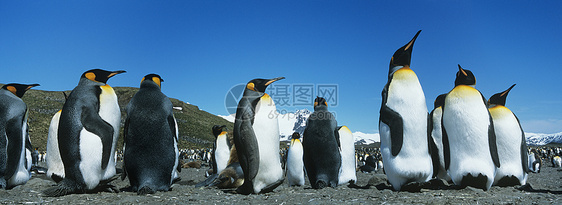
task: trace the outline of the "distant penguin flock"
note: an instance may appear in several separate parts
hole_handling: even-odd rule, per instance
[[[232,189],[243,195],[271,192],[283,183],[286,176],[289,186],[304,186],[307,178],[313,190],[357,183],[356,171],[370,172],[383,169],[393,190],[418,191],[431,180],[443,180],[461,187],[469,186],[485,190],[495,186],[507,186],[526,185],[529,172],[540,172],[542,164],[537,150],[528,151],[524,132],[516,115],[506,107],[506,98],[515,85],[486,99],[476,87],[476,78],[470,70],[458,66],[453,88],[435,99],[433,111],[428,112],[425,95],[417,75],[411,67],[411,60],[414,44],[420,33],[420,29],[409,42],[395,51],[390,60],[387,82],[382,91],[382,100],[378,125],[381,139],[380,156],[357,155],[353,135],[347,126],[339,125],[333,113],[329,111],[327,100],[318,95],[312,104],[314,111],[308,118],[303,133],[294,132],[288,148],[285,166],[281,165],[278,120],[269,115],[277,110],[273,99],[265,91],[268,86],[284,77],[265,79],[257,78],[247,82],[237,107],[233,130],[228,130],[226,125],[216,125],[209,129],[215,137],[212,150],[209,154],[211,167],[206,180],[194,186]],[[56,197],[71,194],[90,193],[99,190],[118,191],[109,183],[116,179],[116,147],[121,127],[121,113],[115,91],[106,82],[111,78],[126,71],[93,69],[85,72],[80,76],[78,84],[66,98],[62,109],[55,113],[50,122],[45,160],[47,166],[46,175],[58,184],[42,192],[46,196]],[[130,185],[126,190],[142,195],[171,190],[173,183],[180,180],[181,162],[178,146],[179,132],[171,101],[161,90],[163,78],[157,74],[148,74],[141,79],[140,88],[127,105],[123,129],[123,168],[122,179],[128,178]],[[10,189],[29,181],[31,166],[37,166],[38,151],[32,148],[27,126],[28,107],[21,99],[25,92],[40,84],[23,84],[9,83],[0,88],[0,189]],[[560,156],[552,156],[552,166],[561,167],[562,163]],[[359,166],[359,157],[366,165]]]

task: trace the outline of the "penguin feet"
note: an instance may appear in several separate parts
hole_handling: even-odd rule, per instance
[[[403,191],[411,192],[412,193],[416,193],[421,192],[421,190],[423,187],[424,183],[422,182],[411,182],[402,186],[400,190]]]
[[[155,192],[157,191],[152,188],[148,186],[144,186],[142,187],[137,191],[137,195],[143,195],[152,194],[157,193]]]
[[[328,186],[327,182],[326,182],[322,180],[318,180],[316,183],[315,187],[312,188],[318,189],[322,189]]]
[[[260,192],[261,193],[266,193],[271,192],[276,188],[283,183],[284,179],[284,178],[281,179],[263,188]]]
[[[247,195],[251,194],[253,191],[253,187],[250,181],[248,181],[246,182],[236,189],[236,193],[240,194]]]
[[[73,181],[66,179],[67,180],[63,180],[59,183],[53,187],[45,190],[43,191],[43,195],[47,196],[48,197],[56,197],[77,193],[84,193],[84,189]]]

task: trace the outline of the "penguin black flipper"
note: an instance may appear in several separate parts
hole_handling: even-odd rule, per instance
[[[499,168],[500,166],[499,156],[498,154],[496,138],[493,122],[493,120],[491,114],[488,112],[490,124],[488,128],[488,140],[490,151],[491,157],[496,167]],[[488,104],[484,96],[480,93],[481,94],[484,105]]]
[[[174,139],[177,143],[178,141],[178,137],[176,131],[176,122],[174,117],[173,114],[170,114],[167,119],[169,124],[171,133],[173,133]],[[181,172],[180,160],[178,160],[178,165],[177,163],[176,170],[179,172]]]
[[[19,155],[22,151],[22,143],[25,143],[21,140],[22,136],[22,126],[24,122],[21,116],[7,121],[5,130],[7,137],[6,157],[7,155],[6,164],[6,169],[3,177],[7,180],[11,178],[16,172],[19,164],[20,157],[10,157],[10,153],[16,153]]]
[[[107,122],[100,117],[96,110],[92,109],[88,107],[83,107],[82,111],[81,120],[83,126],[87,131],[91,132],[100,137],[103,146],[102,153],[102,163],[101,165],[102,169],[106,169],[111,155],[111,151],[113,140],[113,136],[114,130],[112,126]]]
[[[523,169],[525,173],[529,173],[530,171],[530,169],[528,165],[528,161],[527,146],[525,138],[525,134],[522,128],[519,120],[517,116],[514,114],[515,117],[518,123],[521,130],[522,135],[521,138],[521,149],[520,147],[521,152],[521,156]]]
[[[441,119],[442,137],[443,150],[444,156],[445,170],[447,170],[449,169],[450,161],[450,150],[448,136],[445,128],[443,125],[443,118]],[[445,105],[443,105],[442,109],[445,110]]]
[[[428,115],[428,127],[427,132],[429,153],[431,157],[433,167],[433,171],[432,178],[434,178],[437,176],[439,168],[439,151],[435,142],[431,134],[433,129],[433,122],[432,118],[433,118],[434,111],[430,111],[432,112]]]
[[[343,126],[338,126],[340,127],[336,127],[336,130],[335,128],[334,133],[338,147],[340,152],[341,152],[341,144],[340,140],[339,129]]]
[[[253,193],[253,180],[257,174],[259,166],[259,152],[257,139],[253,130],[254,110],[251,108],[256,106],[244,105],[247,104],[254,103],[249,100],[242,99],[237,110],[237,119],[234,125],[234,139],[240,164],[244,173],[244,182],[242,186],[238,187],[237,192],[243,194],[248,194]]]
[[[401,115],[397,112],[395,111],[383,104],[380,111],[380,120],[384,123],[389,126],[390,130],[391,138],[391,152],[393,156],[397,156],[399,154],[402,147],[403,141],[403,121]]]

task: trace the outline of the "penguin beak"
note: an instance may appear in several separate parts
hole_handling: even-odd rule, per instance
[[[468,76],[468,75],[460,65],[461,64],[458,64],[459,72],[461,72],[464,76]]]
[[[405,46],[404,51],[409,51],[411,54],[412,50],[412,46],[417,38],[421,31],[420,29],[415,35],[411,41]]]
[[[118,74],[124,73],[127,71],[121,70],[117,70],[119,71],[114,71],[108,75],[108,78],[110,78]]]
[[[32,85],[27,85],[29,86],[25,89],[26,91],[34,87],[39,86],[41,85],[39,84],[30,84]]]
[[[508,94],[510,91],[516,84],[513,84],[512,86],[505,91],[501,93],[503,94],[499,95],[502,96],[503,98],[503,96]]]
[[[266,81],[265,86],[267,86],[276,81],[281,80],[286,78],[284,77],[277,77],[279,78],[270,79],[267,83]]]

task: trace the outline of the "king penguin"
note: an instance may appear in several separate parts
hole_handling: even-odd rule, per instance
[[[64,166],[65,178],[54,187],[44,191],[45,196],[60,196],[75,193],[83,193],[96,188],[100,184],[106,186],[106,181],[112,179],[116,172],[115,165],[115,149],[118,138],[121,118],[121,114],[116,95],[113,88],[106,83],[110,78],[126,71],[109,71],[98,69],[94,69],[84,72],[81,76],[78,85],[72,90],[61,111],[58,129],[58,142],[60,155]]]
[[[59,149],[58,140],[58,128],[60,119],[61,111],[63,110],[60,110],[54,114],[50,123],[47,141],[46,152],[45,160],[47,165],[47,176],[54,180],[57,183],[61,181],[64,177],[64,165],[61,158]],[[66,101],[67,95],[63,92]]]
[[[287,179],[289,183],[289,186],[303,186],[305,183],[305,178],[303,156],[303,147],[300,139],[300,135],[298,132],[294,132],[288,149],[287,158],[286,171],[287,169]]]
[[[337,127],[337,122],[333,114],[328,111],[327,103],[325,99],[321,97],[316,97],[314,104],[314,112],[308,117],[303,139],[303,156],[305,168],[312,188],[317,189],[321,189],[327,187],[337,187],[339,180],[338,181],[341,165],[341,160],[339,135]]]
[[[429,117],[428,126],[428,130],[432,139],[436,146],[434,151],[438,154],[438,161],[434,161],[434,173],[437,172],[436,175],[437,178],[447,181],[451,181],[451,179],[447,172],[445,168],[444,154],[443,150],[442,131],[441,125],[443,108],[442,110],[446,94],[440,94],[434,102],[434,108],[431,112]]]
[[[338,179],[338,186],[346,183],[355,183],[356,179],[356,167],[354,137],[352,133],[347,126],[341,126],[337,128],[339,136],[340,145],[341,165],[340,171]]]
[[[23,102],[22,98],[25,92],[40,84],[21,84],[11,83],[3,86],[0,90],[0,188],[5,189],[9,189],[21,184],[25,184],[31,177],[29,164],[31,163],[27,157],[26,147],[30,147],[27,125],[28,113],[29,113],[27,105]]]
[[[124,127],[124,172],[122,179],[128,176],[132,191],[136,192],[140,195],[152,194],[158,191],[168,191],[173,183],[178,177],[178,172],[182,170],[179,164],[178,133],[177,123],[173,113],[173,105],[169,98],[161,92],[161,83],[165,81],[158,74],[147,74],[141,81],[140,88],[127,105],[127,116]]]
[[[260,193],[270,192],[283,183],[284,178],[279,155],[279,127],[277,118],[271,117],[271,113],[275,113],[276,109],[275,104],[271,97],[265,92],[267,86],[276,81],[284,79],[284,77],[269,79],[254,79],[248,82],[244,90],[242,99],[239,102],[237,109],[234,127],[234,140],[240,164],[244,173],[244,182],[242,186],[238,187],[237,192],[241,194]]]
[[[431,179],[433,172],[432,157],[431,159],[428,137],[428,112],[423,91],[416,74],[410,68],[410,64],[413,47],[415,41],[421,31],[420,29],[416,34],[411,41],[396,51],[392,57],[390,63],[388,77],[388,81],[382,92],[382,103],[380,111],[379,127],[381,139],[381,152],[383,159],[385,172],[390,183],[395,190],[400,191],[402,186],[411,183],[414,188],[418,185]]]
[[[212,159],[213,169],[214,173],[219,173],[228,166],[228,161],[230,157],[230,151],[232,147],[228,139],[227,132],[222,130],[226,128],[226,125],[219,126],[215,124],[212,129],[213,134],[216,138],[215,140],[214,147],[211,158]]]
[[[498,168],[494,181],[494,185],[501,186],[506,186],[525,185],[529,171],[527,149],[524,132],[520,124],[519,120],[513,112],[505,106],[507,96],[510,91],[515,85],[514,83],[510,88],[502,92],[492,95],[488,101],[488,109],[492,118],[496,137],[498,156],[502,166]]]
[[[455,86],[447,95],[443,106],[442,127],[442,134],[444,150],[445,166],[454,184],[464,187],[469,186],[482,189],[487,191],[492,185],[496,172],[496,168],[500,166],[497,149],[496,140],[492,119],[486,105],[486,101],[483,95],[475,88],[476,80],[474,76],[470,70],[465,70],[459,65],[459,70],[456,75]]]

